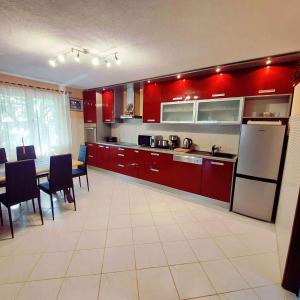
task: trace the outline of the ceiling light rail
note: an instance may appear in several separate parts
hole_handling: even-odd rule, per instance
[[[73,60],[77,63],[81,63],[81,57],[90,56],[90,61],[93,66],[98,66],[103,62],[107,68],[110,68],[112,64],[112,61],[115,61],[115,64],[120,65],[121,63],[120,57],[118,52],[115,52],[108,55],[102,56],[96,55],[91,53],[88,49],[84,48],[78,48],[72,47],[69,51],[59,54],[55,57],[49,59],[48,62],[51,67],[57,67],[59,63],[63,64],[64,63],[68,60],[68,57],[72,56]]]

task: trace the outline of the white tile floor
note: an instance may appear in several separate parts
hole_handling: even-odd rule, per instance
[[[43,196],[42,204],[44,213],[45,225],[41,227],[38,215],[32,213],[31,203],[23,204],[21,214],[18,205],[13,210],[15,239],[10,239],[6,211],[4,207],[5,225],[0,232],[0,299],[44,299],[157,300],[189,299],[214,300],[220,299],[241,300],[251,299],[274,300],[295,299],[293,295],[280,288],[280,277],[274,225],[264,223],[240,216],[205,201],[191,201],[191,197],[184,193],[172,192],[135,182],[127,178],[90,169],[90,193],[84,185],[81,190],[75,181],[78,212],[73,211],[73,205],[64,203],[61,199],[55,202],[55,222],[51,218],[50,204],[48,196]]]

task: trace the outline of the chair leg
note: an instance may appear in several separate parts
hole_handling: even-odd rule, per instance
[[[35,207],[35,203],[33,198],[32,200],[33,210],[35,214],[36,212]]]
[[[39,195],[38,199],[38,203],[40,215],[41,219],[42,225],[44,224],[42,211],[41,206],[41,200]]]
[[[74,203],[74,209],[76,212],[76,202],[74,190],[74,186],[72,186],[72,191]]]
[[[14,238],[14,234],[12,220],[11,211],[11,207],[9,206],[8,208],[9,220],[11,232],[12,238]]]
[[[66,202],[66,195],[65,190],[63,190],[64,200],[65,204]]]
[[[52,214],[52,218],[54,221],[54,212],[53,201],[53,197],[51,193],[50,196],[51,206]]]
[[[3,226],[3,218],[2,211],[1,202],[0,204],[0,214],[1,222],[1,226]]]
[[[80,176],[78,177],[79,181],[80,189],[81,187],[81,180]]]
[[[88,190],[89,192],[89,183],[88,174],[86,172],[86,178]]]

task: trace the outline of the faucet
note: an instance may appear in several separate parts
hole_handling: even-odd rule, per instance
[[[221,151],[222,147],[221,146],[213,145],[212,148],[211,152],[213,156],[217,153]]]

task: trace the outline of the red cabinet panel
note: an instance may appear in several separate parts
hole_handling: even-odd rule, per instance
[[[233,163],[231,162],[222,161],[206,159],[203,159],[203,166],[202,179],[201,194],[208,197],[226,202],[230,202],[231,191],[233,171]]]
[[[161,95],[161,91],[160,84],[152,83],[144,85],[143,96],[143,122],[146,123],[159,123],[160,121],[160,113]]]
[[[260,68],[255,68],[248,70],[244,75],[240,77],[242,81],[243,96],[256,95],[281,94],[287,94],[292,93],[293,89],[293,77],[295,70],[294,66],[290,65],[271,65]]]
[[[102,110],[103,118],[103,122],[109,123],[114,122],[115,118],[114,113],[114,91],[112,90],[106,90],[102,92],[102,103],[103,105]]]
[[[88,148],[88,165],[95,166],[97,167],[98,166],[97,161],[97,155],[98,157],[97,150],[97,144],[91,143],[86,143],[86,144]]]
[[[173,98],[183,97],[182,101],[187,95],[191,96],[199,94],[196,85],[194,84],[194,80],[186,79],[179,79],[170,82],[162,83],[161,84],[161,96],[162,102],[170,102],[174,101]]]
[[[168,175],[171,176],[170,185],[171,187],[189,192],[201,195],[202,173],[202,165],[175,161],[172,162],[172,167]]]
[[[96,123],[96,91],[84,91],[83,94],[83,101],[84,119],[84,123]]]

